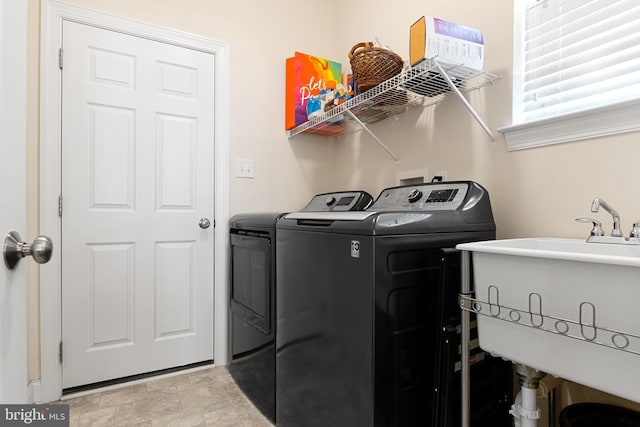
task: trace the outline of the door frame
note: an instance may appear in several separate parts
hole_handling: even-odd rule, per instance
[[[64,20],[72,21],[143,38],[214,54],[214,168],[214,211],[216,227],[214,233],[214,358],[217,365],[227,365],[228,291],[228,234],[225,229],[229,218],[228,202],[229,112],[229,47],[227,42],[207,38],[184,32],[71,5],[59,0],[47,0],[42,3],[41,54],[40,142],[40,231],[53,239],[54,247],[61,248],[61,222],[58,213],[58,198],[61,193],[61,74],[59,66],[59,49],[62,45],[62,24]],[[40,394],[42,402],[49,402],[60,398],[62,394],[62,366],[59,362],[62,311],[61,300],[61,260],[59,251],[55,251],[50,263],[41,266],[40,285],[40,343],[41,371]]]

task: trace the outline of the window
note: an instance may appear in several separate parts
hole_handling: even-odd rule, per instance
[[[513,123],[511,127],[503,129],[510,150],[632,131],[640,130],[640,0],[515,0]]]

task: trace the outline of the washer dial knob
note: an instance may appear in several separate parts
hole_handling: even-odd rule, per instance
[[[408,199],[410,203],[413,203],[417,201],[422,197],[422,193],[421,191],[417,189],[413,189],[408,195]]]
[[[325,200],[325,204],[328,206],[332,206],[336,201],[335,197],[331,196],[328,196]]]

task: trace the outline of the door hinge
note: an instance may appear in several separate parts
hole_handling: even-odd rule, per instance
[[[59,343],[59,363],[62,364],[63,360],[63,344],[61,340]]]
[[[59,195],[58,204],[58,213],[59,217],[62,217],[63,211],[63,196],[61,195]]]
[[[59,67],[62,71],[63,67],[63,49],[61,48],[59,48]]]

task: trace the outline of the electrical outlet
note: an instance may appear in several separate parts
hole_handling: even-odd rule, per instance
[[[447,171],[445,170],[439,170],[435,172],[434,176],[438,176],[442,178],[442,181],[447,181]]]
[[[236,177],[245,178],[254,178],[254,159],[236,159]]]

